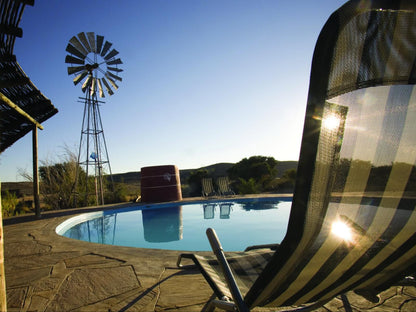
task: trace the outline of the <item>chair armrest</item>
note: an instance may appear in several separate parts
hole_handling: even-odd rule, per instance
[[[277,250],[277,248],[281,245],[277,244],[264,244],[262,245],[256,245],[245,247],[247,248],[243,251],[246,251],[258,249],[268,248],[272,250]]]
[[[238,307],[238,310],[241,312],[249,311],[249,310],[244,302],[243,298],[234,278],[233,274],[224,254],[223,249],[217,236],[214,229],[209,228],[206,230],[206,234],[210,243],[212,249],[218,261],[223,273],[226,280],[228,286],[233,297],[233,300]]]

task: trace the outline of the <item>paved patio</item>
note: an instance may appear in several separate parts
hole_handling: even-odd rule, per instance
[[[96,208],[54,212],[44,214],[41,220],[34,220],[32,216],[28,216],[4,220],[6,283],[7,289],[8,311],[200,311],[212,295],[212,291],[200,273],[195,270],[181,270],[176,268],[176,262],[179,251],[147,249],[112,246],[83,242],[59,236],[55,232],[55,227],[71,216],[86,211],[92,211]],[[347,295],[354,311],[399,311],[404,312],[416,311],[416,287],[393,287],[381,294],[382,302],[376,305],[352,293]],[[342,301],[336,298],[317,311],[342,311]],[[256,309],[253,311],[274,311],[267,309]]]

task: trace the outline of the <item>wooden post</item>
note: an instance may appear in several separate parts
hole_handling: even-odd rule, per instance
[[[33,157],[33,190],[35,209],[36,218],[40,220],[41,214],[40,207],[39,190],[39,186],[38,165],[38,141],[37,128],[34,124],[32,133],[33,133],[32,139]]]
[[[1,194],[1,182],[0,185],[0,311],[7,311],[6,287],[5,273],[4,264],[4,245],[3,228],[2,215]]]

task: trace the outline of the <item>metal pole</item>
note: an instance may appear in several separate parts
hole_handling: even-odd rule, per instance
[[[103,187],[102,174],[101,146],[100,145],[99,135],[102,134],[102,128],[100,129],[98,125],[98,119],[100,119],[99,110],[99,104],[95,92],[92,96],[93,101],[92,103],[94,112],[93,114],[94,134],[94,138],[95,150],[97,159],[95,159],[95,164],[96,174],[98,172],[98,191],[96,188],[97,200],[97,204],[104,205]],[[98,198],[100,202],[98,204]]]
[[[78,207],[78,182],[82,167],[80,166],[82,165],[81,160],[81,156],[83,140],[84,127],[87,107],[87,102],[85,98],[84,107],[83,118],[82,122],[81,133],[79,144],[78,156],[77,159],[76,176],[74,186],[74,207]]]
[[[108,165],[109,173],[111,182],[110,185],[110,191],[113,192],[114,190],[114,182],[113,180],[111,167],[106,144],[105,136],[100,113],[99,107],[97,104],[98,117],[100,118],[98,118],[100,125],[100,126],[102,133],[103,141],[105,152],[105,157],[106,157],[105,161]]]
[[[86,98],[86,103],[88,103],[87,116],[87,128],[86,132],[87,136],[86,157],[86,188],[85,201],[86,201],[85,205],[88,206],[89,188],[89,168],[90,164],[89,157],[90,156],[89,151],[89,143],[91,131],[90,127],[91,119],[91,110],[92,110],[90,93],[88,92],[87,91]]]
[[[37,219],[41,218],[40,202],[39,187],[38,165],[38,138],[37,129],[36,125],[33,126],[32,137],[33,159],[33,192],[35,208],[35,214]]]

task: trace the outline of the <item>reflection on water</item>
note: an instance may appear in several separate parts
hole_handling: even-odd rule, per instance
[[[215,216],[216,207],[218,206],[219,207],[220,219],[229,219],[231,213],[232,207],[234,203],[229,202],[226,202],[222,203],[213,203],[205,204],[203,205],[204,219],[213,219]]]
[[[205,219],[213,219],[215,215],[215,209],[216,205],[215,203],[211,203],[209,204],[203,204],[204,218]]]
[[[230,218],[231,208],[234,205],[231,203],[221,203],[220,205],[219,203],[220,211],[220,218],[223,219],[228,219]]]
[[[273,209],[277,209],[278,207],[279,201],[263,201],[259,202],[253,202],[243,203],[242,205],[243,209],[248,211],[251,210],[260,210]]]
[[[147,209],[142,211],[142,217],[144,233],[144,239],[148,242],[167,242],[181,240],[182,238],[182,207],[180,206],[173,207],[169,207],[162,209]]]
[[[69,222],[68,229],[60,234],[70,238],[96,243],[135,247],[181,250],[211,250],[205,234],[206,228],[211,227],[216,229],[219,234],[224,247],[228,250],[244,250],[246,246],[259,244],[278,243],[283,239],[287,226],[291,204],[290,199],[282,202],[276,199],[272,201],[268,200],[263,201],[250,202],[246,201],[228,201],[205,203],[185,204],[180,206],[146,207],[142,208],[138,207],[103,212],[90,216],[86,214],[80,219]]]
[[[215,216],[215,212],[218,205],[219,208],[219,215],[220,219],[230,219],[231,215],[232,208],[234,204],[233,202],[222,202],[218,203],[213,203],[203,204],[204,219],[213,219]],[[263,201],[254,201],[242,203],[240,204],[242,209],[247,211],[254,210],[258,210],[277,209],[279,202],[275,200],[267,201],[261,200]]]
[[[154,243],[169,242],[181,240],[183,235],[182,210],[182,206],[174,206],[165,208],[145,209],[142,210],[143,237],[146,242]],[[76,239],[105,244],[113,244],[116,236],[117,218],[118,213],[114,213],[81,223],[69,229],[65,234],[65,236]],[[232,208],[235,203],[229,202],[221,202],[219,203],[211,203],[203,205],[203,215],[204,219],[214,219],[216,208],[219,207],[219,219],[230,219]],[[254,210],[277,209],[279,202],[265,202],[243,203],[241,205],[242,209],[247,211]]]
[[[81,223],[69,229],[65,234],[66,237],[82,240],[90,242],[94,242],[102,244],[114,244],[115,235],[117,220],[117,213],[113,214],[105,215],[104,216]]]
[[[182,223],[181,206],[174,206],[161,209],[148,209],[142,210],[143,238],[148,242],[167,242],[181,240],[182,238]],[[92,242],[104,244],[110,244],[114,245],[116,236],[117,218],[118,214],[122,214],[122,212],[107,215],[81,223],[69,229],[65,234],[66,237]]]

